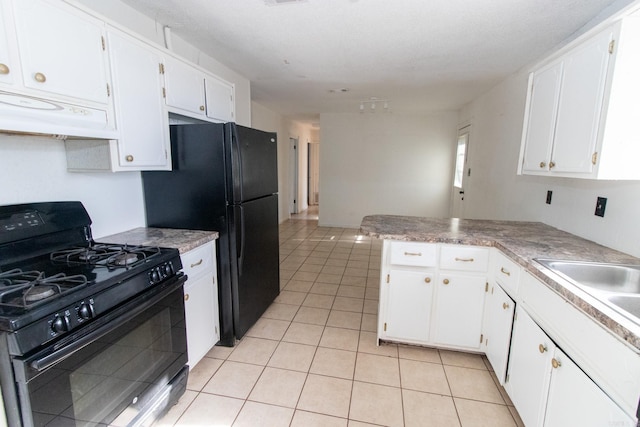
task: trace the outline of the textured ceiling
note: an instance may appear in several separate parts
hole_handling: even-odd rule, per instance
[[[324,112],[357,112],[361,101],[375,97],[389,100],[390,110],[415,113],[457,109],[517,70],[541,57],[617,10],[629,4],[632,0],[313,0],[269,6],[262,0],[122,0],[127,4],[171,28],[172,32],[251,80],[252,99],[280,113],[299,118],[312,118]]]

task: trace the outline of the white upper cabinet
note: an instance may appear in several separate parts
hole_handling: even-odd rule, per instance
[[[23,83],[26,88],[50,93],[59,96],[68,97],[107,105],[109,99],[106,47],[104,37],[104,24],[82,12],[61,2],[52,2],[41,0],[19,1],[12,1],[14,13],[14,19],[21,61]]]
[[[166,101],[167,105],[172,111],[190,116],[192,115],[199,118],[204,117],[206,112],[204,86],[204,74],[196,68],[182,61],[170,56],[166,56],[165,63]]]
[[[207,121],[230,122],[235,120],[234,86],[179,59],[167,55],[165,63],[166,103],[169,110],[175,113]]]
[[[235,113],[234,86],[229,83],[211,75],[207,75],[205,79],[206,103],[206,114],[208,118],[225,122],[235,121]]]
[[[14,40],[10,41],[10,37],[13,37],[14,33],[10,31],[9,26],[12,22],[8,18],[8,14],[9,12],[7,3],[3,1],[0,1],[0,23],[4,25],[0,25],[0,83],[9,84],[13,84],[15,80],[16,71],[19,70],[18,65],[18,57]]]
[[[525,115],[521,152],[518,173],[552,176],[599,179],[640,179],[640,170],[633,161],[640,152],[640,144],[634,128],[640,109],[637,100],[640,95],[640,86],[637,76],[640,71],[640,59],[636,53],[640,43],[640,31],[638,19],[628,17],[580,43],[563,55],[531,73]]]

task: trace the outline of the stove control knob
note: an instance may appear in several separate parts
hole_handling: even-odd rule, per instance
[[[79,306],[78,311],[78,315],[80,319],[87,320],[92,319],[95,315],[93,304],[89,303],[83,303]]]
[[[168,263],[164,265],[164,271],[167,276],[171,275],[173,272],[173,268],[171,263]]]
[[[150,274],[150,279],[152,284],[158,283],[161,279],[161,276],[159,270],[156,268],[152,270]]]
[[[60,333],[68,331],[70,328],[69,320],[67,316],[63,315],[59,315],[54,318],[51,325],[51,330],[52,328],[53,332]]]

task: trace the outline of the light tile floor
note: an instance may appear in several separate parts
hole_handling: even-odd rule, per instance
[[[206,426],[305,426],[443,426],[523,426],[522,422],[484,357],[480,355],[393,344],[376,345],[376,331],[381,241],[357,235],[357,230],[319,227],[316,220],[298,219],[280,225],[281,293],[258,322],[234,348],[216,346],[190,373],[187,392],[157,425],[193,427]]]

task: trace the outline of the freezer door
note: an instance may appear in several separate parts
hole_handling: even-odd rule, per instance
[[[246,332],[260,317],[279,294],[279,246],[277,213],[278,199],[276,194],[238,205],[233,205],[229,207],[233,214],[234,221],[231,242],[232,250],[235,254],[235,261],[232,273],[236,280],[232,280],[234,296],[234,328],[237,339],[241,338]]]
[[[277,139],[276,134],[248,128],[228,122],[225,126],[225,139],[231,159],[231,175],[229,179],[231,186],[229,190],[231,194],[230,203],[236,204],[273,194],[278,192],[277,161]]]

